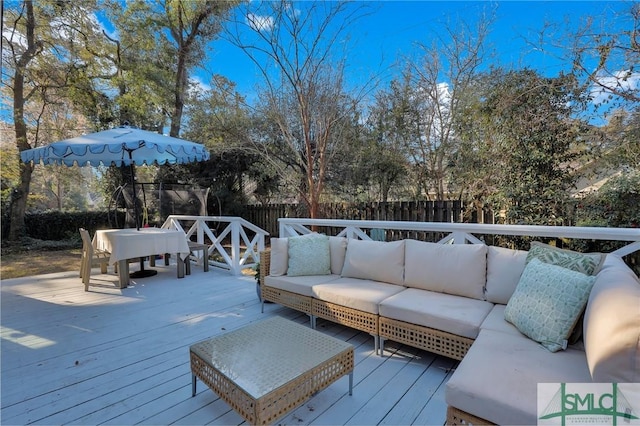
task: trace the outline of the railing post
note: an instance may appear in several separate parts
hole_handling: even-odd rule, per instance
[[[240,267],[240,224],[238,220],[233,220],[231,224],[232,260],[231,271],[233,275],[240,275],[241,272]]]
[[[451,233],[452,236],[453,244],[465,244],[466,242],[466,235],[468,235],[464,232],[460,232],[456,231]]]
[[[201,220],[197,220],[197,226],[196,231],[197,235],[196,237],[196,241],[200,244],[204,243],[204,222]]]

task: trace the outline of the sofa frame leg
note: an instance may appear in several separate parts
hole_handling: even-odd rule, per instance
[[[317,317],[313,315],[309,314],[308,314],[310,318],[310,326],[312,329],[316,329],[316,321]]]
[[[378,335],[370,334],[373,336],[374,340],[374,350],[376,355],[378,355],[379,351],[379,344],[380,338]]]
[[[379,354],[377,351],[376,354],[382,357],[384,356],[384,346],[385,340],[384,338],[379,336],[378,338],[379,340],[378,347],[379,345]]]

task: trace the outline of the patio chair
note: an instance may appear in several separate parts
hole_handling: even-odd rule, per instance
[[[90,276],[92,267],[96,264],[99,264],[101,269],[101,273],[107,273],[107,268],[109,261],[110,253],[104,250],[101,250],[94,248],[88,231],[83,228],[79,228],[79,230],[83,243],[80,272],[80,276],[85,287],[85,291],[87,291],[90,283]]]
[[[194,251],[203,251],[203,259],[202,257],[204,273],[209,271],[208,254],[209,245],[195,242],[189,240],[188,243],[190,254],[185,261],[186,275],[191,275],[191,262],[190,258]]]

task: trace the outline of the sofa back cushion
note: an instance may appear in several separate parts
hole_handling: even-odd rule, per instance
[[[289,265],[288,244],[288,238],[271,238],[270,272],[269,276],[282,276],[287,274]],[[333,236],[329,238],[331,273],[339,276],[343,268],[346,250],[347,239],[343,237],[335,237]],[[304,234],[313,237],[316,233]]]
[[[633,272],[626,266],[620,257],[608,254],[602,269],[597,276],[587,304],[583,326],[584,340],[588,366],[594,382],[640,382],[640,282]]]
[[[344,237],[339,237],[331,236],[329,239],[330,244],[331,268],[331,273],[336,275],[340,275],[343,268],[345,259],[347,244],[347,239]]]
[[[288,267],[288,238],[271,238],[270,248],[271,246],[270,263],[270,269],[269,276],[281,276],[286,275]]]
[[[405,250],[405,286],[483,300],[484,296],[483,291],[486,281],[486,266],[487,246],[482,244],[438,244],[407,239]]]
[[[525,263],[527,258],[527,251],[510,249],[501,247],[489,246],[487,253],[487,279],[485,293],[486,300],[493,303],[506,305],[513,294],[525,267]]]
[[[405,244],[404,240],[391,242],[383,242],[353,239],[349,239],[347,245],[345,260],[341,275],[344,277],[366,279],[400,285],[403,283],[405,248]]]

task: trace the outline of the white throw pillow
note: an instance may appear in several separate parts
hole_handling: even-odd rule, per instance
[[[454,295],[469,297],[480,300],[484,300],[484,288],[486,280],[486,260],[487,246],[483,244],[441,244],[424,242],[408,239],[406,243],[405,268],[405,286]]]
[[[344,277],[367,279],[400,285],[403,283],[404,265],[404,240],[392,242],[383,242],[352,239],[348,240],[344,266],[341,275]]]
[[[289,238],[288,245],[288,263],[287,276],[328,275],[331,273],[330,254],[330,245],[328,236],[319,234],[311,234],[303,236]]]

